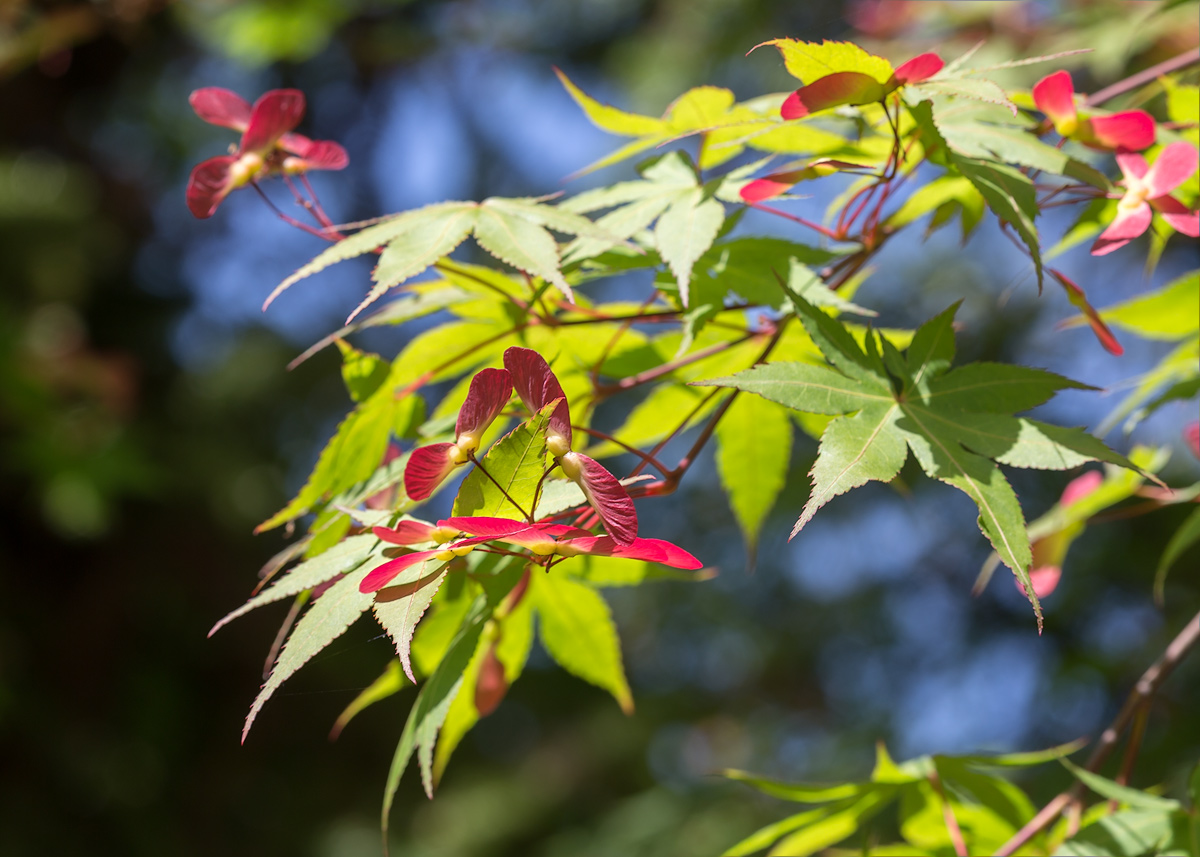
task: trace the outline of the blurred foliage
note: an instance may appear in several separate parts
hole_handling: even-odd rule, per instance
[[[552,61],[618,104],[657,116],[676,93],[705,82],[743,92],[789,86],[776,58],[744,50],[772,36],[855,37],[887,56],[906,57],[933,45],[948,57],[986,37],[978,62],[1091,44],[1095,51],[1063,60],[1086,92],[1195,45],[1195,6],[1149,3],[775,3],[728,0],[631,2],[164,3],[115,2],[6,3],[0,13],[0,239],[0,580],[0,854],[290,854],[349,857],[378,854],[378,799],[389,747],[411,697],[373,706],[329,749],[319,743],[340,710],[377,676],[391,645],[360,627],[277,701],[280,710],[244,748],[236,734],[281,615],[261,617],[208,642],[203,632],[246,593],[247,571],[281,546],[248,530],[284,502],[348,403],[330,360],[285,374],[296,347],[268,328],[243,329],[201,363],[183,361],[177,341],[193,299],[184,284],[184,253],[206,233],[163,212],[182,208],[182,181],[196,151],[215,140],[185,109],[188,88],[250,73],[289,83],[333,82],[358,92],[416,71],[421,56],[477,49],[527,57],[547,75]],[[984,741],[1043,746],[1104,725],[1121,696],[1170,636],[1148,599],[1155,562],[1188,509],[1143,518],[1099,520],[1072,549],[1043,642],[1024,647],[1027,619],[1015,588],[995,586],[981,601],[962,600],[983,558],[952,538],[914,553],[897,534],[888,558],[859,558],[852,518],[884,519],[911,536],[944,513],[942,494],[909,496],[913,517],[886,518],[892,488],[868,496],[824,532],[844,553],[834,568],[795,547],[763,546],[754,578],[742,578],[739,538],[709,479],[682,488],[663,529],[704,532],[702,546],[726,571],[704,587],[670,583],[613,599],[638,710],[627,719],[603,693],[552,670],[535,650],[526,678],[462,746],[436,803],[405,788],[393,823],[395,852],[410,854],[680,855],[717,853],[783,813],[778,804],[711,775],[732,766],[795,780],[868,775],[871,743],[939,713],[942,740],[995,697],[974,697],[976,667],[993,669],[991,684],[1013,694]],[[881,297],[876,307],[908,322],[964,293],[973,359],[1013,359],[1013,350],[1036,346],[1035,318],[1066,308],[998,300],[1010,275],[982,258],[965,261],[933,245],[928,263],[900,262],[879,273],[925,282],[921,295]],[[1195,719],[1197,671],[1184,664],[1151,714],[1136,785],[1162,784],[1179,795],[1200,745]],[[471,138],[478,198],[521,170],[482,134]],[[1197,609],[1192,550],[1170,574],[1164,596],[1174,616]],[[1071,775],[1050,764],[1019,780],[1036,802],[1067,786]],[[1030,509],[1052,507],[1060,490],[1016,482]],[[1173,96],[1150,84],[1113,104],[1151,107]],[[797,447],[788,483],[802,486],[816,446]],[[1180,446],[1165,478],[1195,478],[1196,468]],[[372,189],[359,187],[355,213],[374,212]],[[898,693],[893,678],[922,675],[911,697]],[[805,492],[791,488],[779,505],[798,509]],[[1030,663],[1040,700],[1022,695]],[[1102,384],[1131,374],[1104,363]],[[782,534],[792,521],[774,514],[767,531]],[[307,257],[307,245],[264,279]],[[1014,69],[1009,86],[1037,79]]]

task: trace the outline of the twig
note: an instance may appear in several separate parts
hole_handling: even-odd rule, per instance
[[[1127,785],[1132,777],[1132,772],[1144,735],[1149,715],[1148,705],[1143,704],[1138,709],[1130,732],[1122,762],[1121,769],[1117,776],[1115,781],[1122,785]],[[1116,811],[1118,804],[1116,800],[1111,800],[1110,805],[1110,812]]]
[[[936,771],[932,769],[928,775],[928,779],[940,799],[945,823],[957,857],[968,857],[969,855],[962,832]]]
[[[1200,62],[1200,46],[1128,77],[1094,93],[1086,98],[1084,102],[1086,106],[1095,106],[1156,79],[1161,76],[1186,67],[1194,63]]]
[[[747,332],[744,336],[738,339],[718,343],[687,355],[677,360],[670,361],[652,369],[622,379],[614,384],[595,384],[595,392],[597,398],[603,398],[615,392],[631,389],[657,379],[678,369],[722,352],[734,346],[742,344],[758,334]]]
[[[573,430],[581,431],[591,436],[616,444],[626,451],[639,457],[646,463],[658,469],[665,476],[669,475],[666,467],[652,456],[626,443],[607,433],[580,425],[572,425]]]
[[[1166,678],[1200,640],[1200,612],[1189,621],[1161,655],[1145,672],[1134,686],[1119,713],[1102,735],[1084,767],[1090,771],[1097,771],[1112,752],[1121,735],[1139,709],[1148,702]],[[1083,793],[1084,785],[1077,781],[1066,791],[1055,797],[1028,823],[995,852],[995,857],[1007,857],[1051,823],[1063,810]]]
[[[468,455],[469,460],[500,490],[502,494],[510,503],[529,523],[533,524],[533,516],[525,511],[509,494],[505,488],[490,474],[479,460],[475,456],[471,451]]]

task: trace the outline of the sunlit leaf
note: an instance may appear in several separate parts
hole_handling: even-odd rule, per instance
[[[761,528],[785,483],[790,463],[792,426],[785,410],[774,403],[757,396],[739,395],[716,427],[717,444],[716,461],[719,475],[751,553],[755,550]]]
[[[379,540],[371,534],[363,534],[345,539],[321,554],[298,565],[264,591],[218,621],[209,632],[210,636],[226,624],[260,606],[290,597],[330,580],[361,565],[371,556],[374,549],[379,546]]]
[[[1101,459],[1132,468],[1132,464],[1080,429],[1065,429],[1010,415],[1045,402],[1058,389],[1085,386],[1037,369],[977,363],[948,371],[953,355],[953,307],[925,324],[914,336],[905,361],[887,339],[868,334],[865,349],[856,342],[846,327],[797,296],[795,302],[808,333],[834,367],[800,363],[767,363],[732,376],[703,382],[704,386],[729,386],[757,394],[805,413],[845,414],[827,426],[812,473],[812,491],[793,532],[793,537],[827,501],[870,480],[888,482],[898,474],[910,449],[926,473],[967,493],[980,510],[979,525],[1002,560],[1026,587],[1040,624],[1040,606],[1029,585],[1030,545],[1018,499],[994,461],[1020,467],[1067,469],[1087,460]]]
[[[537,610],[539,637],[548,654],[567,671],[611,693],[626,713],[633,712],[633,699],[624,672],[617,633],[610,611],[602,596],[589,586],[552,572],[537,575],[530,585],[530,595]]]
[[[525,519],[532,509],[537,487],[542,477],[546,458],[545,429],[550,413],[541,413],[518,427],[492,446],[482,460],[483,468],[474,468],[464,481],[457,496],[453,510],[454,516],[475,516]]]
[[[859,72],[869,75],[880,83],[887,83],[891,78],[894,70],[886,59],[870,54],[853,43],[836,41],[808,42],[792,39],[774,39],[757,46],[772,45],[778,49],[790,74],[807,84],[827,75],[842,72]]]
[[[1166,546],[1161,556],[1157,567],[1154,585],[1156,600],[1161,604],[1167,574],[1177,561],[1187,550],[1200,541],[1200,509],[1195,509],[1184,521],[1171,537]]]
[[[243,728],[242,737],[244,741],[258,714],[266,702],[285,681],[314,656],[345,631],[371,605],[372,595],[359,593],[358,584],[367,571],[363,569],[344,576],[318,597],[298,621],[268,678],[252,705]]]

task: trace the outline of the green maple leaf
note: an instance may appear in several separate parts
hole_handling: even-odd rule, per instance
[[[471,234],[479,245],[491,255],[517,269],[550,282],[569,299],[573,298],[570,286],[562,276],[559,247],[550,231],[605,239],[609,236],[586,218],[532,198],[490,198],[480,202],[447,201],[411,210],[363,229],[337,242],[280,283],[266,300],[264,308],[291,285],[334,264],[382,249],[372,276],[373,287],[347,320],[346,324],[387,291],[416,276],[455,250]]]
[[[724,207],[717,198],[729,196],[722,191],[722,181],[702,185],[689,159],[680,152],[673,152],[642,166],[642,180],[619,183],[610,187],[585,192],[564,202],[559,208],[577,214],[605,209],[612,209],[594,223],[603,232],[601,236],[581,236],[564,250],[563,259],[568,262],[590,258],[647,229],[657,220],[653,233],[654,247],[676,279],[683,305],[689,306],[689,285],[695,263],[714,243],[725,221]]]
[[[1102,460],[1137,470],[1136,466],[1081,429],[1060,427],[1013,415],[1046,402],[1057,390],[1090,387],[1043,370],[1007,364],[974,363],[951,369],[955,351],[952,323],[957,304],[921,326],[903,356],[889,341],[870,332],[861,347],[845,326],[794,294],[791,298],[805,327],[830,364],[778,363],[759,365],[735,375],[696,383],[703,386],[735,387],[804,412],[838,416],[826,427],[812,472],[812,492],[792,532],[793,538],[819,508],[837,496],[870,481],[889,482],[900,472],[910,449],[926,473],[965,492],[979,507],[979,525],[998,555],[1024,585],[1041,626],[1041,608],[1029,582],[1031,550],[1021,506],[997,464],[1038,469],[1069,469],[1090,460]]]

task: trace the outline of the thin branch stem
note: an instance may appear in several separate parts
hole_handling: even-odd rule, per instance
[[[840,241],[845,240],[835,232],[830,230],[825,227],[802,218],[760,203],[751,203],[750,207],[755,208],[797,223],[815,231],[831,240]]]
[[[1167,677],[1200,640],[1200,612],[1189,621],[1161,655],[1143,674],[1131,691],[1118,715],[1103,733],[1084,767],[1090,771],[1097,771],[1109,757],[1122,734],[1140,708],[1148,702]],[[1028,823],[995,852],[995,857],[1008,857],[1046,827],[1084,792],[1083,784],[1077,781],[1066,791],[1055,797]]]
[[[654,458],[672,439],[686,428],[691,421],[714,397],[720,393],[719,387],[703,398],[693,407],[679,424],[665,437],[653,447],[649,455]],[[645,466],[644,462],[637,465],[628,477],[631,478],[640,474]]]
[[[1094,93],[1086,98],[1084,103],[1088,106],[1095,106],[1152,81],[1161,76],[1181,69],[1200,61],[1200,47],[1198,47],[1130,76]]]
[[[314,214],[325,229],[331,231],[336,231],[333,223],[324,210],[317,195],[311,185],[306,173],[300,173],[299,177],[309,195],[311,203],[314,208]]]
[[[533,523],[533,516],[527,512],[512,498],[504,487],[498,482],[475,456],[473,452],[468,453],[469,460],[492,482],[513,507],[517,509],[521,514],[529,523]]]
[[[338,238],[288,215],[278,208],[275,204],[265,193],[256,181],[249,184],[274,212],[277,216],[289,225],[327,241],[336,241]]]
[[[687,355],[684,357],[620,380],[615,384],[596,384],[596,395],[603,397],[619,391],[628,390],[659,378],[681,368],[727,350],[732,347],[743,343],[757,335],[748,332],[741,338],[718,343]]]
[[[628,444],[605,432],[580,425],[572,425],[573,430],[584,432],[590,436],[616,444],[626,451],[640,458],[646,463],[654,467],[666,477],[669,473],[665,466],[654,457]]]
[[[932,770],[928,775],[928,780],[940,799],[943,816],[952,845],[958,857],[969,857],[969,853],[960,827],[936,771]]]
[[[468,272],[460,271],[452,271],[454,275],[470,280],[480,286],[490,290],[498,294],[524,312],[528,310],[528,306],[525,302],[506,292],[498,286]],[[440,262],[433,264],[434,269],[445,275],[448,268]]]
[[[724,402],[709,421],[693,446],[665,480],[668,487],[667,493],[673,489],[686,473],[714,432],[718,424],[727,412],[740,391],[734,390],[732,395]],[[765,361],[777,344],[792,316],[785,316],[779,323],[764,349],[752,365],[757,365]]]

